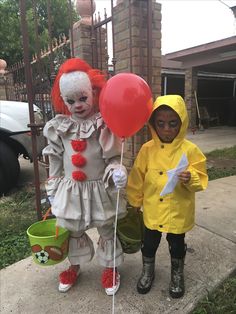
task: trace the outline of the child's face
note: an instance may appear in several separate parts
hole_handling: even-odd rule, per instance
[[[74,92],[76,93],[71,93],[64,96],[63,95],[63,99],[68,109],[74,117],[81,118],[79,119],[84,119],[88,118],[92,113],[93,115],[93,108],[92,99],[91,95],[86,93],[87,92],[77,92],[79,93]]]
[[[72,116],[76,118],[85,119],[91,116],[94,112],[93,98],[93,94],[91,84],[88,77],[85,73],[79,72],[70,72],[72,73],[65,74],[61,77],[60,84],[61,97],[63,98],[65,104],[72,115]]]
[[[178,115],[175,111],[171,109],[167,110],[161,110],[157,110],[154,117],[154,126],[157,134],[160,139],[163,143],[171,143],[175,138],[178,134],[181,126],[181,121]]]

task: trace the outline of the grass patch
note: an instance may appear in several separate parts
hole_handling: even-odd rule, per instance
[[[201,301],[197,307],[192,313],[193,314],[232,314],[236,313],[236,275],[233,275],[235,276],[229,278],[219,287],[212,293],[210,294]]]
[[[231,147],[219,150],[219,149],[206,154],[207,160],[208,169],[207,169],[209,180],[213,180],[224,177],[236,175],[236,146]]]
[[[37,216],[35,208],[35,194],[33,188],[23,188],[12,194],[11,195],[0,198],[0,236],[1,240],[0,247],[0,268],[2,268],[12,264],[30,255],[31,250],[26,232],[27,228],[34,222],[37,221]]]
[[[218,149],[213,151],[206,154],[207,158],[213,157],[221,159],[226,159],[224,158],[231,159],[235,159],[236,161],[236,146],[233,146],[233,147],[222,149]]]
[[[209,179],[209,181],[225,177],[236,175],[236,167],[232,167],[231,169],[218,168],[212,167],[207,170]]]

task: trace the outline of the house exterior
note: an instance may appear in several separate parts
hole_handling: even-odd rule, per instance
[[[197,104],[200,109],[200,119],[203,119],[206,126],[218,124],[232,126],[236,126],[236,36],[235,36],[197,46],[171,53],[162,56],[162,94],[180,94],[185,98],[187,105],[192,128],[198,124],[199,118]]]

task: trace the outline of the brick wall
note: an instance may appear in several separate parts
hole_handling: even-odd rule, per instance
[[[74,53],[75,57],[78,57],[84,60],[89,64],[94,67],[103,70],[107,68],[107,57],[106,32],[105,28],[101,28],[97,30],[95,29],[92,35],[92,29],[91,25],[87,25],[79,22],[75,23],[73,28],[74,46]],[[96,36],[97,42],[95,39]]]
[[[197,70],[193,68],[190,68],[185,71],[185,101],[189,118],[189,127],[192,128],[196,128],[196,102],[195,98],[194,91],[197,91]]]
[[[161,5],[153,1],[152,6],[152,30],[151,69],[148,68],[148,47],[148,35],[147,31],[148,19],[147,1],[137,1],[124,1],[122,2],[114,8],[114,30],[115,44],[116,73],[123,72],[131,72],[141,76],[148,82],[148,71],[151,71],[151,78],[150,87],[152,91],[154,100],[161,92]],[[150,139],[150,135],[147,126],[146,126],[131,138],[126,139],[124,158],[124,163],[129,170],[133,163],[135,158],[143,143]],[[129,18],[129,12],[131,12],[131,18]]]
[[[8,72],[3,73],[5,74],[0,73],[0,100],[14,100],[16,99],[14,86],[12,74]]]
[[[0,74],[0,100],[6,100],[6,86],[4,76],[3,74]]]
[[[142,1],[131,1],[129,9],[129,1],[124,1],[122,2],[114,8],[114,28],[115,46],[116,68],[116,72],[128,72],[130,71],[143,77],[147,82],[148,76],[148,58],[147,54],[148,50],[147,33],[147,1]],[[160,95],[161,89],[161,5],[153,1],[152,6],[152,13],[153,17],[152,26],[152,61],[151,59],[152,67],[151,69],[152,73],[152,79],[151,86],[154,96]],[[129,10],[131,11],[131,19],[129,19]],[[140,4],[141,6],[141,15],[140,12]]]
[[[147,81],[149,80],[149,84],[153,94],[154,99],[161,94],[161,5],[153,0],[148,0],[152,2],[151,43],[151,54],[148,48],[150,44],[148,41],[148,1],[137,0],[125,1],[118,1],[113,11],[113,21],[115,56],[115,67],[116,73],[125,72],[131,72],[141,76]],[[74,26],[73,30],[75,55],[83,59],[92,65],[92,55],[93,39],[91,26],[77,22]],[[124,163],[129,169],[132,165],[135,158],[140,148],[150,137],[147,126],[143,126],[145,127],[131,138],[126,139],[124,159]],[[103,31],[98,37],[97,47],[94,48],[98,51],[98,56],[93,64],[99,68],[105,68],[107,60],[107,52],[106,35]]]
[[[92,65],[92,60],[91,41],[91,26],[89,25],[84,24],[80,23],[76,23],[73,28],[74,47],[74,51],[75,57],[78,57],[84,60],[91,65]]]

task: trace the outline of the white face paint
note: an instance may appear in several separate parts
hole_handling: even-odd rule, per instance
[[[62,75],[60,79],[59,84],[61,95],[68,109],[71,113],[73,117],[85,119],[91,116],[94,112],[95,108],[93,105],[93,96],[91,83],[89,78],[87,74],[83,72],[77,71],[73,71],[75,72],[66,73]]]

